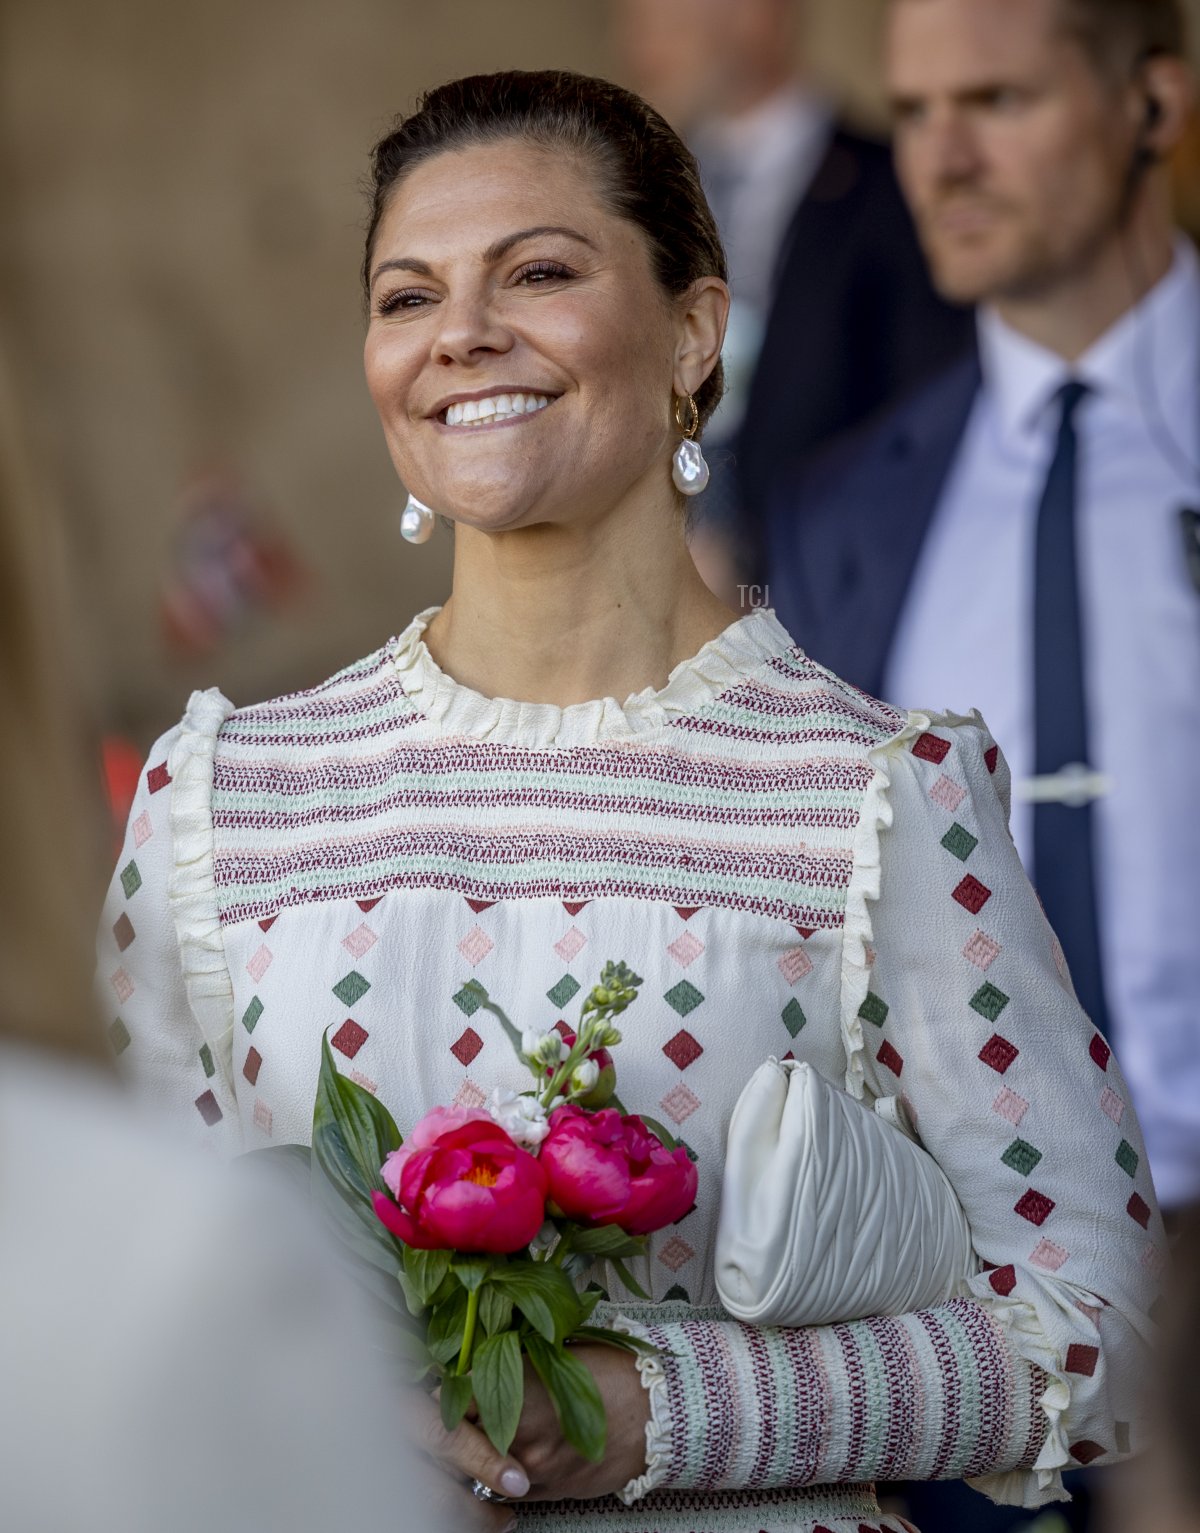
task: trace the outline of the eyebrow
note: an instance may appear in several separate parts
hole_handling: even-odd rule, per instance
[[[554,225],[539,225],[509,234],[496,241],[483,252],[483,263],[490,265],[500,260],[519,244],[531,239],[548,235],[557,235],[569,238],[594,250],[598,248],[594,242],[578,231],[566,226]],[[381,262],[375,267],[371,277],[372,286],[383,272],[391,270],[406,270],[418,275],[432,276],[432,269],[428,263],[415,257],[401,256]]]

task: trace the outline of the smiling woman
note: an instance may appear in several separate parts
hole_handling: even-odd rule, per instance
[[[880,1512],[871,1480],[975,1476],[991,1494],[1032,1505],[1055,1496],[1063,1463],[1124,1451],[1130,1377],[1162,1243],[1140,1139],[1114,1062],[1075,1001],[1007,832],[1007,771],[981,720],[901,713],[843,683],[799,651],[770,611],[737,617],[705,589],[689,556],[672,458],[701,431],[720,394],[719,356],[728,301],[722,252],[688,150],[645,103],[606,82],[552,72],[475,77],[438,88],[377,147],[366,259],[366,377],[397,472],[416,497],[455,523],[453,594],[364,659],[313,689],[242,710],[207,692],[152,752],[105,918],[105,961],[126,1064],[224,1153],[308,1137],[322,1037],[409,1123],[433,1101],[478,1109],[491,1089],[521,1086],[505,1035],[490,1030],[468,978],[508,998],[522,1028],[550,1029],[600,963],[621,954],[647,979],[622,1045],[632,1092],[685,1131],[698,1163],[698,1204],[633,1262],[649,1306],[601,1267],[612,1322],[644,1329],[661,1350],[648,1359],[582,1345],[611,1424],[603,1461],[585,1464],[564,1442],[547,1395],[532,1377],[511,1458],[499,1458],[469,1422],[448,1436],[432,1414],[425,1443],[449,1474],[456,1527],[503,1529],[513,1509],[475,1502],[471,1478],[521,1499],[521,1525],[625,1533],[857,1533],[905,1526]],[[713,1268],[726,1130],[740,1089],[763,1059],[786,1050],[856,1097],[882,1099],[895,1121],[914,1121],[962,1201],[984,1269],[952,1303],[913,1315],[783,1332],[737,1324],[719,1306]],[[1069,1122],[1057,1102],[1092,1102],[1101,1083],[1109,1106]],[[1038,1144],[1011,1136],[1028,1111]]]

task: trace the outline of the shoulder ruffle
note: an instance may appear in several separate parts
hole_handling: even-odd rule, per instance
[[[232,1083],[233,993],[222,940],[215,883],[211,797],[217,735],[235,707],[216,688],[192,694],[167,761],[172,783],[171,818],[173,853],[168,896],[175,923],[185,986],[191,1008],[227,1085]]]

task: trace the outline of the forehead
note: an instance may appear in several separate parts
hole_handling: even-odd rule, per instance
[[[889,89],[898,95],[970,89],[980,83],[1039,76],[1082,64],[1082,51],[1063,27],[1063,0],[892,0],[888,15],[886,56]]]

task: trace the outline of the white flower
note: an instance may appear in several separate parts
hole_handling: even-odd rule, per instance
[[[549,1067],[555,1065],[564,1057],[561,1053],[562,1040],[556,1031],[544,1032],[533,1030],[525,1030],[522,1034],[521,1053],[532,1064],[536,1066]]]
[[[487,1112],[518,1144],[534,1150],[546,1137],[549,1131],[545,1110],[536,1098],[500,1088],[494,1088],[487,1101]]]
[[[571,1074],[571,1084],[573,1091],[585,1096],[598,1082],[600,1075],[600,1068],[593,1059],[584,1059],[576,1065]]]

